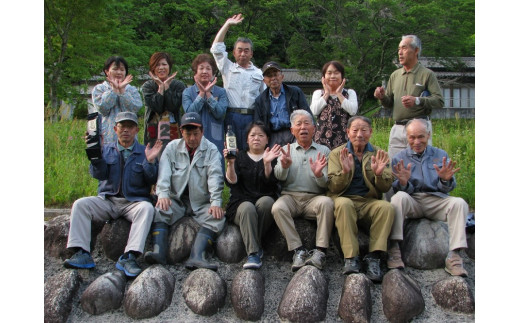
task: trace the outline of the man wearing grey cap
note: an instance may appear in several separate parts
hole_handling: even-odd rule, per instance
[[[180,124],[182,138],[171,141],[164,150],[160,160],[159,173],[156,190],[158,197],[154,222],[152,227],[153,251],[145,253],[145,260],[149,263],[155,263],[166,264],[167,239],[169,227],[185,216],[191,216],[199,223],[200,227],[191,250],[191,254],[184,266],[189,269],[203,268],[217,270],[217,265],[209,263],[204,256],[207,247],[213,244],[224,227],[225,221],[222,205],[222,193],[224,186],[224,179],[221,164],[222,154],[218,151],[217,147],[203,136],[203,127],[200,115],[195,112],[190,112],[183,115]]]
[[[96,159],[91,159],[90,172],[93,177],[99,180],[98,191],[98,196],[84,197],[74,202],[71,212],[69,233],[67,247],[75,251],[74,255],[63,263],[66,268],[84,269],[93,268],[95,264],[90,254],[91,238],[91,221],[105,221],[118,218],[122,216],[132,223],[127,244],[124,253],[117,261],[116,268],[124,272],[127,277],[135,277],[142,271],[135,259],[143,252],[145,243],[154,215],[154,209],[150,195],[151,187],[157,180],[158,169],[156,159],[163,144],[160,140],[151,148],[148,144],[145,148],[134,139],[139,130],[137,115],[132,112],[119,112],[116,117],[114,130],[118,138],[117,142],[107,144],[102,147],[102,158]]]
[[[262,70],[264,78],[264,82],[268,87],[255,99],[254,106],[254,121],[260,120],[267,125],[270,133],[268,146],[273,147],[275,143],[283,146],[294,141],[295,137],[291,133],[290,115],[294,110],[301,109],[311,113],[310,109],[304,94],[299,87],[287,85],[282,83],[284,78],[281,67],[275,61],[271,61],[264,64]]]

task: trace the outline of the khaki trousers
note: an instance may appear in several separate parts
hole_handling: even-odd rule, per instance
[[[273,217],[271,213],[271,210],[274,203],[274,199],[268,196],[264,196],[257,200],[255,204],[247,201],[241,203],[236,212],[233,222],[239,226],[246,250],[248,255],[254,252],[258,252],[261,248],[261,238],[271,225],[273,221]]]
[[[404,217],[413,218],[427,218],[433,220],[448,222],[449,236],[449,249],[454,250],[460,248],[467,248],[465,226],[468,213],[468,205],[462,198],[449,196],[445,198],[430,194],[424,193],[414,193],[412,196],[404,192],[398,192],[391,198],[391,204],[395,207],[396,215],[390,236],[390,240],[403,240],[403,227]]]
[[[146,201],[136,202],[130,202],[124,198],[112,197],[105,198],[98,196],[80,198],[75,201],[72,207],[71,212],[70,224],[67,248],[78,247],[90,252],[91,232],[91,223],[93,220],[104,221],[112,219],[116,219],[122,216],[132,223],[126,247],[124,252],[133,251],[143,252],[147,236],[154,217],[154,208],[151,203]]]
[[[358,232],[358,227],[357,222],[359,219],[361,224],[368,224],[370,229],[369,252],[378,251],[387,251],[387,240],[394,220],[395,212],[393,207],[388,201],[370,198],[366,198],[359,196],[350,196],[348,197],[336,197],[334,200],[334,215],[336,219],[336,225],[340,239],[341,247],[345,258],[351,258],[359,255]]]
[[[292,192],[290,193],[283,193],[281,197],[273,204],[272,213],[276,223],[287,241],[288,249],[290,251],[302,246],[300,236],[296,230],[293,218],[302,216],[306,219],[317,220],[316,247],[329,248],[329,241],[334,222],[333,210],[334,206],[332,199],[326,196],[307,193],[302,193]]]

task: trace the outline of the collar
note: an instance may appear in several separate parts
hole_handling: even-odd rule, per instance
[[[367,151],[369,152],[373,152],[374,150],[373,146],[368,142],[364,149],[363,153],[364,155]],[[346,147],[349,151],[350,153],[354,155],[353,145],[352,144],[350,140],[349,140],[346,145]]]
[[[276,98],[273,96],[270,88],[268,88],[269,98],[271,99],[275,98],[276,99],[281,99],[279,98],[283,95],[285,95],[285,91],[284,89],[283,82],[282,84],[279,97],[277,98]]]
[[[133,151],[135,144],[135,139],[134,142],[130,147],[126,148],[119,144],[119,142],[117,142],[117,148],[119,152],[121,152],[125,150],[129,151]]]
[[[405,70],[404,65],[402,68],[402,75],[409,73],[414,74],[415,74],[420,67],[421,65],[422,64],[418,61],[412,69],[408,72]]]
[[[407,148],[408,150],[408,155],[410,156],[414,156],[418,158],[421,158],[425,156],[430,154],[431,150],[429,145],[427,145],[424,151],[420,154],[416,153],[412,148],[408,146]]]
[[[296,149],[300,148],[305,150],[303,146],[301,146],[296,140],[293,144],[292,142],[291,145],[296,145]],[[313,149],[317,149],[317,145],[314,141],[313,139],[311,143],[311,144],[308,149],[315,148]]]
[[[190,156],[193,156],[195,153],[198,147],[197,147],[193,149],[189,147],[185,141],[184,140],[184,144],[187,151]],[[200,147],[200,144],[199,145]]]

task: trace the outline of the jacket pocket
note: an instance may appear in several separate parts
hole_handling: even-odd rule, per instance
[[[130,183],[132,187],[138,188],[142,187],[146,185],[144,177],[144,170],[142,164],[136,164],[138,163],[131,165],[130,178]]]

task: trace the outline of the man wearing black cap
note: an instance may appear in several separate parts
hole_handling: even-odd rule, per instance
[[[191,254],[184,266],[189,269],[204,268],[217,270],[217,266],[208,262],[203,255],[209,245],[213,244],[225,225],[224,213],[222,207],[222,193],[224,186],[224,180],[221,164],[222,154],[218,151],[217,147],[203,136],[203,128],[200,115],[194,112],[190,112],[183,115],[180,123],[182,138],[171,141],[166,147],[160,159],[159,172],[156,191],[158,199],[152,233],[154,251],[145,253],[145,260],[149,263],[157,263],[166,264],[166,257],[168,228],[184,216],[191,216],[199,223],[200,227],[191,250]]]
[[[269,147],[273,147],[275,143],[283,146],[294,141],[295,138],[290,131],[290,122],[289,117],[294,110],[301,109],[311,113],[310,109],[304,94],[301,89],[295,86],[290,86],[282,83],[284,76],[278,63],[271,61],[264,64],[262,69],[265,83],[268,87],[255,99],[254,106],[254,120],[260,120],[269,127],[270,132],[269,141]]]
[[[94,268],[95,264],[90,254],[91,232],[91,221],[105,221],[123,216],[132,223],[125,252],[116,263],[116,268],[124,272],[127,277],[135,277],[142,272],[135,259],[143,252],[147,235],[154,217],[154,208],[151,202],[150,189],[157,179],[158,169],[155,161],[162,147],[162,142],[158,141],[151,149],[149,145],[145,147],[134,140],[138,132],[138,120],[136,114],[132,112],[119,112],[116,117],[114,130],[118,138],[117,142],[104,145],[102,149],[102,158],[91,160],[90,172],[93,177],[99,180],[98,191],[98,196],[84,197],[74,202],[71,212],[70,225],[67,248],[74,250],[75,254],[64,262],[64,266],[68,268],[83,269]]]

